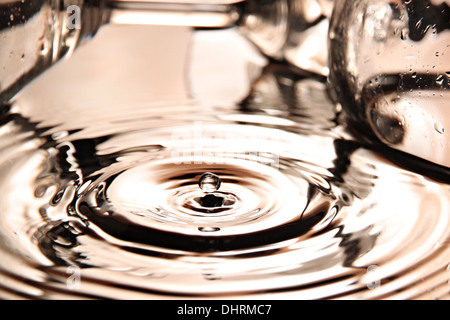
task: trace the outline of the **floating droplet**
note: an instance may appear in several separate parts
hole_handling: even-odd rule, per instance
[[[201,189],[207,193],[211,193],[216,191],[220,188],[221,184],[221,179],[216,175],[208,172],[208,173],[203,174],[199,180],[199,186]]]

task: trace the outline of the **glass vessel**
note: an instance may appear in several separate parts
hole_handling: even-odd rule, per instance
[[[300,1],[296,0],[253,0],[191,1],[187,0],[171,3],[167,1],[87,0],[70,0],[66,1],[48,0],[9,0],[0,4],[0,102],[5,103],[26,84],[63,57],[68,57],[80,43],[94,35],[101,26],[107,23],[118,24],[151,25],[168,25],[189,26],[199,28],[223,28],[236,26],[266,54],[277,59],[285,59],[307,71],[327,75],[328,71],[326,64],[326,35],[328,28],[328,18],[331,13],[333,1],[325,0]]]
[[[347,112],[347,116],[352,128],[372,143],[381,143],[391,148],[441,166],[450,168],[450,89],[450,10],[448,1],[411,0],[403,1],[377,0],[337,1],[329,34],[330,62],[330,79],[339,100]],[[415,161],[412,157],[407,161]]]

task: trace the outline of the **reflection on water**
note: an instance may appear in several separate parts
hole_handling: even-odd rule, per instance
[[[139,29],[111,28],[103,31],[90,47],[82,48],[72,60],[60,65],[24,91],[12,106],[3,108],[0,117],[0,295],[4,298],[189,298],[223,297],[308,299],[349,298],[365,299],[376,298],[448,298],[450,222],[449,218],[450,190],[448,186],[396,166],[354,140],[340,124],[340,108],[330,100],[326,83],[320,78],[308,77],[284,65],[269,65],[232,30],[218,32],[239,44],[222,53],[229,58],[211,56],[208,63],[228,66],[227,82],[223,73],[215,74],[199,67],[199,55],[187,53],[202,52],[202,32],[192,33],[187,29],[166,28],[138,34]],[[151,37],[153,42],[152,59],[146,59],[148,45],[141,37]],[[119,47],[114,40],[119,31],[127,43]],[[159,49],[153,45],[161,39],[172,39]],[[122,72],[141,75],[137,79],[122,77]],[[162,58],[163,52],[171,52],[170,65]],[[131,57],[126,67],[117,64],[124,57]],[[84,72],[93,72],[87,77],[66,77]],[[97,45],[111,50],[100,54]],[[149,72],[134,73],[145,65]],[[202,91],[201,82],[209,87],[208,92]],[[155,67],[168,73],[151,72]],[[247,82],[247,96],[241,94]],[[214,82],[222,84],[211,91]]]

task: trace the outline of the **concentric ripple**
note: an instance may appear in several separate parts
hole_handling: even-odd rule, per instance
[[[166,147],[150,152],[139,152],[134,149],[130,153],[122,152],[116,162],[100,170],[97,178],[84,184],[75,205],[81,211],[87,207],[91,210],[108,213],[112,220],[126,220],[135,225],[180,234],[202,236],[203,230],[214,231],[214,236],[238,236],[265,230],[300,220],[304,214],[309,214],[307,209],[308,193],[323,193],[328,196],[327,205],[338,201],[326,179],[313,171],[314,165],[298,158],[297,150],[291,150],[294,145],[305,147],[312,144],[308,140],[292,133],[280,132],[274,129],[240,125],[203,125],[203,135],[211,137],[218,136],[221,132],[234,133],[241,139],[219,137],[203,143],[198,149],[198,140],[191,143],[196,147],[191,150],[190,144],[186,139],[178,141],[164,135],[171,130],[156,132],[152,129],[152,137],[158,136]],[[205,172],[214,172],[221,180],[221,189],[210,195],[199,187],[199,180]],[[192,125],[184,128],[188,137],[191,130],[196,130],[196,126]],[[278,134],[278,141],[270,143],[270,138]],[[108,148],[107,141],[97,148]],[[263,141],[267,138],[267,142],[258,144],[258,140]],[[247,139],[241,138],[247,133]],[[129,141],[135,141],[130,135]]]
[[[197,298],[377,299],[449,298],[450,187],[396,166],[355,142],[338,122],[339,109],[328,99],[326,83],[299,75],[287,68],[276,66],[268,69],[254,85],[248,98],[239,105],[206,110],[190,105],[171,107],[164,106],[128,107],[118,116],[97,110],[95,126],[86,119],[86,128],[67,130],[68,122],[47,128],[21,114],[20,102],[3,112],[0,119],[0,293],[3,298],[97,298],[130,299]]]

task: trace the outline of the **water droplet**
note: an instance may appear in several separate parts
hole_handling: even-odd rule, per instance
[[[202,232],[215,232],[220,231],[220,228],[218,227],[199,227],[198,230]]]
[[[415,71],[412,75],[412,78],[415,78],[413,79],[417,78],[417,74]]]
[[[409,31],[409,30],[405,28],[406,29],[402,29],[401,32],[401,40],[406,40],[408,39]]]
[[[439,85],[442,85],[444,81],[444,77],[443,75],[439,75],[436,79],[436,83]]]
[[[421,26],[423,21],[423,17],[418,20],[420,21],[417,21],[415,25],[416,29],[420,29]]]
[[[203,174],[200,178],[198,183],[200,188],[207,193],[211,193],[216,191],[220,188],[221,184],[221,180],[217,175],[208,172],[208,173]]]
[[[440,53],[438,52],[435,53],[436,57],[439,57]]]
[[[439,134],[443,134],[445,133],[445,129],[442,124],[438,123],[436,123],[434,124],[434,128]]]

